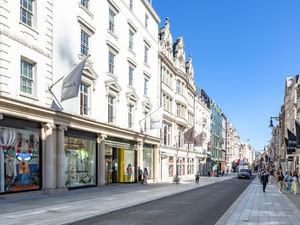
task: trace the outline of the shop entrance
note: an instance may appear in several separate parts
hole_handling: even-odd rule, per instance
[[[136,151],[134,151],[132,145],[126,143],[122,143],[106,140],[105,153],[105,181],[107,185],[115,183],[131,183],[136,182]]]

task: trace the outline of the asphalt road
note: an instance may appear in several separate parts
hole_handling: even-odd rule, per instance
[[[127,208],[103,215],[98,216],[73,223],[71,225],[214,225],[251,182],[250,180],[240,180],[236,178],[201,187],[185,192],[149,202],[133,207]]]

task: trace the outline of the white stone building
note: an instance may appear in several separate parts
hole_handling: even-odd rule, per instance
[[[227,129],[227,144],[226,163],[226,171],[231,172],[232,172],[234,168],[232,167],[233,163],[233,162],[237,162],[239,158],[239,150],[240,138],[238,132],[231,122],[228,122]]]
[[[181,37],[177,38],[174,43],[170,30],[170,25],[168,17],[165,22],[164,27],[159,30],[159,67],[161,83],[160,92],[161,104],[164,108],[163,117],[163,126],[161,134],[161,146],[160,150],[161,160],[161,180],[169,180],[176,174],[183,177],[193,177],[196,169],[196,153],[193,144],[184,144],[184,140],[183,135],[186,130],[194,126],[194,109],[196,90],[194,82],[194,74],[192,62],[192,58],[190,57],[186,60],[183,38]]]
[[[157,53],[158,49],[158,30],[159,18],[148,1],[144,0],[129,1],[121,0],[96,1],[92,0],[64,1],[47,0],[43,1],[28,0],[24,1],[1,1],[0,34],[0,109],[1,116],[0,125],[1,135],[4,141],[0,157],[0,192],[16,192],[24,190],[50,190],[101,185],[119,182],[137,182],[137,167],[147,168],[150,181],[160,177],[158,149],[160,141],[159,130],[149,129],[149,120],[144,118],[159,107],[159,85]],[[61,76],[65,77],[87,56],[80,84],[78,96],[61,102],[62,110],[52,108],[53,97],[48,89],[50,85],[55,84],[51,90],[60,102],[62,83]]]
[[[201,175],[206,176],[208,173],[208,165],[207,161],[208,151],[208,147],[210,140],[210,136],[211,114],[211,110],[210,112],[208,101],[205,101],[204,95],[198,94],[195,99],[195,127],[196,135],[201,133],[202,143],[200,146],[195,146],[196,154],[196,167],[200,174]]]

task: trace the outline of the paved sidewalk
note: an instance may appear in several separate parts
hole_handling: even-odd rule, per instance
[[[295,205],[289,198],[293,198],[294,195],[279,194],[278,188],[276,184],[269,184],[268,183],[265,194],[262,190],[262,186],[260,183],[258,177],[252,181],[252,182],[248,187],[242,194],[232,205],[223,216],[219,220],[216,225],[300,225],[300,211]],[[297,199],[298,195],[296,195],[294,199]]]
[[[67,193],[45,194],[18,194],[0,196],[0,224],[11,225],[17,225],[21,224],[32,225],[53,225],[64,224],[90,217],[106,213],[116,210],[136,205],[177,193],[193,189],[202,186],[232,178],[237,176],[228,176],[220,177],[201,177],[198,185],[194,184],[194,180],[183,181],[179,184],[165,183],[160,182],[146,185],[134,184],[127,184],[105,187],[73,190]]]

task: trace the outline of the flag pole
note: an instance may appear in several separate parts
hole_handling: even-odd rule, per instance
[[[62,111],[63,109],[63,107],[62,106],[55,95],[54,94],[51,89],[53,87],[49,87],[48,90],[55,100],[58,105],[61,109]]]
[[[143,129],[141,123],[142,121],[149,117],[154,113],[161,109],[163,109],[165,105],[159,107],[154,111],[150,113],[150,114],[145,116],[143,119],[139,120],[140,130],[141,128],[141,133],[143,133]]]
[[[62,76],[55,82],[48,87],[48,90],[53,97],[55,101],[60,108],[62,111],[63,109],[63,107],[62,106],[55,95],[52,90],[53,87],[65,77],[65,75]],[[85,59],[82,60],[86,60],[89,56],[90,58],[90,54],[88,55],[87,55]]]

